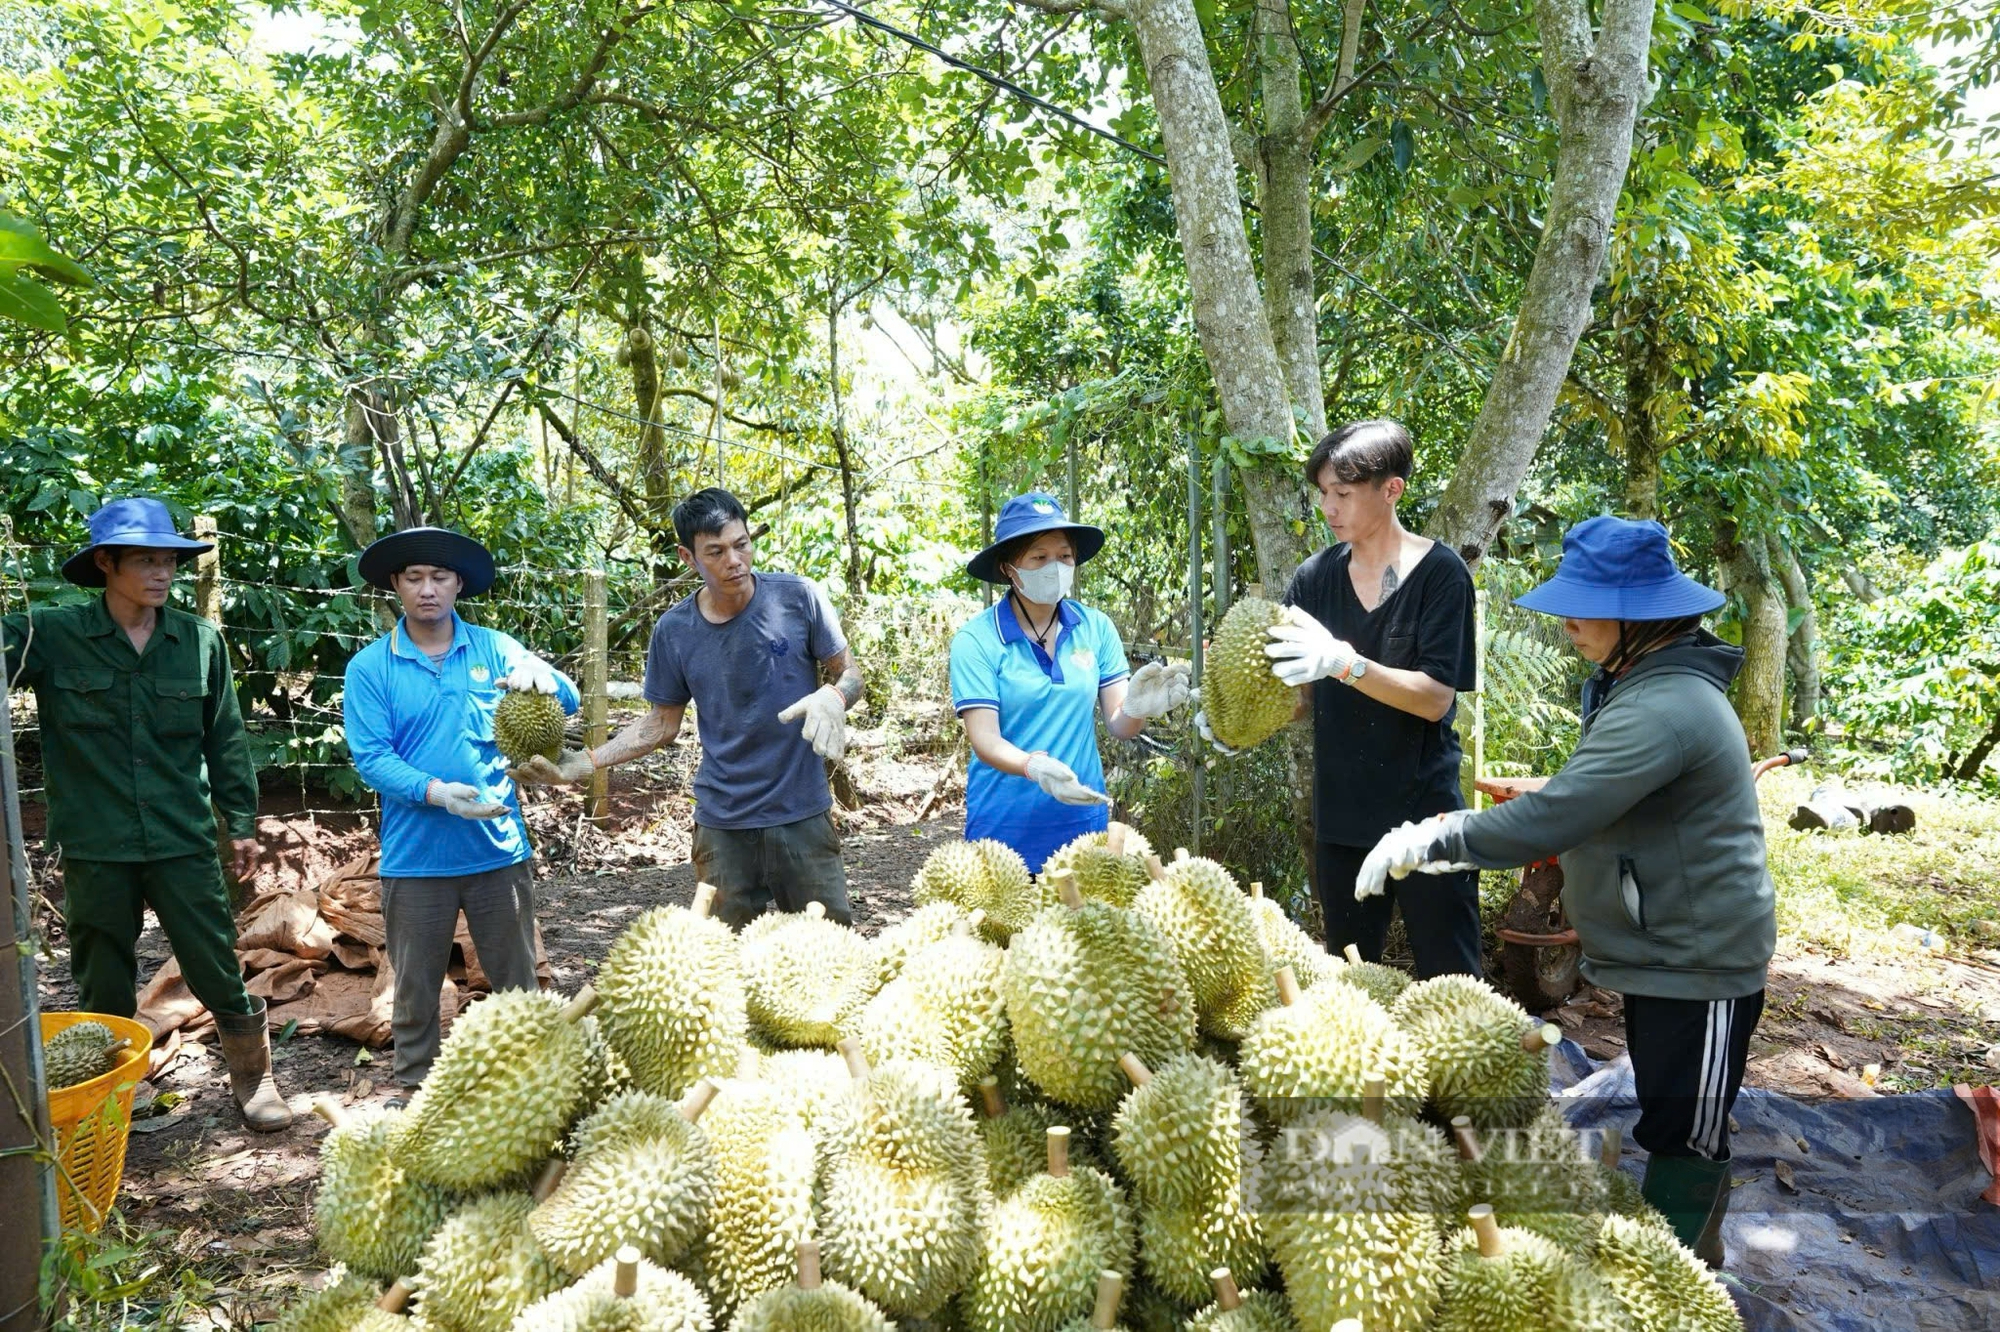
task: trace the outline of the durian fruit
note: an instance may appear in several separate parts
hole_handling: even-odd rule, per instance
[[[796,1097],[790,1091],[755,1079],[756,1057],[746,1055],[744,1075],[724,1080],[702,1123],[717,1160],[716,1184],[709,1214],[709,1230],[699,1244],[690,1271],[712,1301],[718,1319],[726,1320],[745,1300],[785,1283],[792,1275],[797,1244],[815,1236],[813,1201],[815,1165],[814,1141],[800,1115]]]
[[[1676,1239],[1670,1227],[1661,1219],[1612,1215],[1602,1221],[1590,1259],[1591,1269],[1630,1316],[1632,1323],[1646,1332],[1742,1332],[1744,1324],[1728,1292],[1709,1269]]]
[[[1186,1317],[1185,1309],[1145,1280],[1138,1280],[1130,1286],[1121,1305],[1120,1314],[1121,1322],[1133,1332],[1184,1332]]]
[[[641,1090],[677,1098],[702,1079],[728,1076],[745,1044],[747,1017],[735,935],[711,914],[717,889],[700,883],[691,908],[657,907],[642,913],[612,944],[594,982],[602,1003],[597,1015],[602,1032]]]
[[[409,1295],[409,1285],[399,1281],[385,1293],[379,1293],[374,1284],[358,1274],[348,1273],[323,1289],[305,1294],[280,1314],[273,1325],[273,1332],[405,1332],[410,1323],[399,1314]]]
[[[854,1027],[864,1053],[873,1064],[908,1058],[948,1069],[962,1086],[973,1084],[992,1070],[1007,1046],[1006,1008],[999,989],[1004,951],[974,936],[979,912],[975,911],[959,933],[923,948],[863,1009]]]
[[[1454,1116],[1453,1131],[1462,1158],[1463,1198],[1475,1204],[1491,1204],[1501,1225],[1536,1233],[1571,1252],[1583,1252],[1598,1226],[1609,1200],[1599,1164],[1553,1103],[1545,1102],[1542,1112],[1524,1128],[1477,1131],[1467,1116]]]
[[[544,1171],[533,1194],[509,1191],[486,1194],[464,1204],[448,1217],[426,1243],[411,1284],[416,1292],[418,1315],[428,1327],[448,1332],[505,1332],[524,1308],[570,1283],[571,1277],[540,1249],[528,1225],[528,1216],[561,1180],[563,1163],[557,1160]]]
[[[1334,977],[1367,993],[1386,1009],[1391,1007],[1404,991],[1414,983],[1413,977],[1397,968],[1378,963],[1363,961],[1357,945],[1349,944],[1343,949],[1344,963],[1334,970]]]
[[[1396,1026],[1379,1004],[1351,986],[1327,985],[1302,992],[1289,969],[1280,969],[1276,979],[1281,1004],[1261,1014],[1238,1049],[1243,1083],[1268,1121],[1283,1126],[1307,1110],[1333,1108],[1353,1113],[1361,1110],[1366,1076],[1377,1072],[1386,1079],[1389,1110],[1414,1116],[1422,1107],[1426,1086],[1426,1061],[1421,1051]]]
[[[422,1087],[414,1095],[391,1137],[391,1153],[412,1176],[461,1193],[491,1187],[524,1175],[547,1158],[581,1109],[592,1077],[589,1038],[580,1021],[596,1003],[596,993],[586,985],[567,1006],[555,995],[537,991],[502,991],[488,996],[459,1017]]]
[[[1259,597],[1246,596],[1234,602],[1212,637],[1202,679],[1202,706],[1216,740],[1239,751],[1261,743],[1291,723],[1298,691],[1275,677],[1266,648],[1269,642],[1267,631],[1285,617],[1285,608]]]
[[[1151,920],[1170,941],[1193,995],[1200,1031],[1228,1040],[1240,1040],[1256,1017],[1276,999],[1269,959],[1249,900],[1227,869],[1211,859],[1193,857],[1180,848],[1172,865],[1164,867],[1156,856],[1147,858],[1152,881],[1138,893],[1133,907]]]
[[[930,945],[952,936],[969,922],[976,931],[984,922],[983,913],[975,923],[973,913],[953,902],[937,901],[921,906],[903,919],[879,932],[871,941],[876,963],[876,973],[867,993],[868,999],[898,976],[911,958]]]
[[[557,1188],[529,1217],[529,1226],[542,1250],[568,1272],[580,1276],[610,1258],[624,1244],[663,1267],[678,1262],[706,1227],[718,1169],[711,1143],[697,1122],[717,1093],[717,1083],[703,1079],[680,1106],[664,1097],[636,1090],[615,1095],[580,1124],[573,1135],[571,1163]]]
[[[751,922],[742,931],[740,961],[749,1020],[778,1047],[831,1047],[841,1038],[842,998],[860,978],[874,974],[875,960],[866,941],[852,929],[828,919],[823,903],[811,902],[802,913],[769,913]]]
[[[404,1112],[369,1108],[352,1115],[330,1097],[319,1097],[312,1108],[332,1126],[320,1143],[320,1181],[315,1203],[316,1232],[323,1252],[353,1272],[387,1281],[414,1270],[424,1245],[456,1201],[449,1191],[409,1176],[388,1145]]]
[[[1083,901],[1069,873],[1055,875],[1062,903],[1047,908],[1013,938],[1002,973],[1002,987],[1020,1069],[1050,1098],[1087,1111],[1109,1111],[1122,1096],[1125,1084],[1117,1060],[1128,1051],[1155,1066],[1193,1046],[1195,1008],[1172,946],[1146,916],[1102,903]]]
[[[1642,1219],[1654,1220],[1666,1225],[1665,1219],[1643,1196],[1639,1182],[1619,1168],[1623,1144],[1622,1130],[1614,1127],[1602,1131],[1600,1142],[1600,1163],[1599,1176],[1604,1188],[1604,1206],[1607,1213]]]
[[[565,724],[565,713],[555,695],[511,690],[506,692],[495,707],[492,724],[494,743],[511,765],[517,766],[538,755],[546,757],[552,762],[559,761]]]
[[[979,1134],[950,1074],[932,1066],[904,1060],[871,1070],[856,1041],[841,1043],[857,1082],[847,1103],[823,1119],[821,1139],[820,1236],[827,1274],[860,1292],[895,1318],[928,1318],[936,1313],[970,1278],[980,1258],[980,1240],[993,1206]]]
[[[1143,836],[1122,822],[1112,821],[1105,832],[1084,833],[1050,854],[1041,871],[1042,882],[1048,889],[1043,898],[1043,906],[1053,903],[1052,875],[1059,870],[1069,870],[1075,877],[1078,890],[1086,900],[1103,901],[1115,906],[1130,907],[1140,890],[1153,880],[1146,863],[1153,849]]]
[[[50,1091],[60,1090],[86,1082],[110,1072],[117,1066],[120,1053],[131,1044],[130,1039],[116,1037],[107,1025],[93,1021],[83,1021],[64,1028],[50,1036],[43,1044],[43,1058],[47,1086]]]
[[[1296,1332],[1288,1304],[1282,1294],[1257,1290],[1241,1292],[1228,1266],[1215,1268],[1209,1275],[1214,1289],[1215,1302],[1197,1313],[1186,1325],[1192,1332]]]
[[[1443,1117],[1467,1116],[1480,1128],[1526,1126],[1548,1102],[1549,1078],[1546,1047],[1560,1041],[1560,1031],[1551,1024],[1538,1024],[1516,1003],[1477,978],[1450,973],[1416,983],[1401,994],[1390,1011],[1396,1023],[1423,1054],[1430,1073],[1432,1102]]]
[[[1131,1213],[1117,1185],[1106,1174],[1088,1167],[1071,1168],[1068,1159],[1069,1129],[1059,1125],[1048,1130],[1048,1172],[1032,1180],[996,1208],[984,1244],[980,1264],[959,1304],[969,1332],[1053,1332],[1092,1310],[1098,1275],[1105,1270],[1129,1271],[1134,1243]]]
[[[852,1079],[845,1061],[835,1052],[817,1048],[784,1050],[756,1057],[756,1078],[784,1090],[808,1131],[816,1132],[825,1115],[846,1099],[852,1085]]]
[[[1308,989],[1339,972],[1342,965],[1290,917],[1279,903],[1264,895],[1262,882],[1254,881],[1249,886],[1249,895],[1262,942],[1273,969],[1290,966],[1302,989]]]
[[[1001,842],[986,839],[943,844],[931,854],[912,881],[913,901],[920,906],[935,902],[952,902],[967,911],[985,910],[982,933],[996,943],[1006,943],[1014,933],[1028,925],[1042,904],[1043,894],[1018,854]]]
[[[990,1190],[997,1201],[1011,1196],[1021,1185],[1045,1171],[1048,1129],[1069,1123],[1070,1113],[1032,1099],[1018,1098],[1010,1102],[1001,1091],[998,1078],[989,1074],[977,1083],[982,1113],[977,1122],[986,1152]],[[1088,1143],[1072,1136],[1071,1164],[1100,1166]]]
[[[864,1295],[838,1282],[821,1278],[819,1246],[809,1239],[797,1245],[796,1278],[792,1284],[771,1288],[745,1304],[731,1327],[731,1332],[896,1332],[896,1325]]]
[[[713,1332],[714,1324],[708,1304],[695,1284],[679,1273],[659,1267],[646,1260],[637,1248],[629,1245],[618,1248],[612,1257],[585,1274],[576,1284],[553,1293],[524,1308],[513,1322],[511,1332]]]
[[[1330,1332],[1342,1319],[1357,1318],[1372,1332],[1415,1332],[1436,1309],[1440,1282],[1439,1235],[1435,1217],[1418,1203],[1390,1157],[1395,1145],[1386,1128],[1363,1117],[1322,1109],[1302,1116],[1275,1140],[1261,1158],[1255,1196],[1261,1221],[1301,1332]]]
[[[1171,1298],[1191,1308],[1208,1297],[1212,1271],[1219,1262],[1256,1280],[1269,1262],[1256,1216],[1244,1206],[1245,1158],[1255,1159],[1256,1141],[1244,1119],[1243,1094],[1228,1066],[1199,1055],[1177,1056],[1155,1073],[1134,1055],[1120,1061],[1133,1086],[1113,1121],[1113,1149],[1139,1204],[1140,1258],[1152,1283]]]
[[[1459,1231],[1448,1241],[1442,1301],[1434,1332],[1640,1332],[1605,1286],[1580,1261],[1541,1235],[1518,1229],[1502,1229],[1489,1206],[1470,1209],[1471,1229]]]
[[[1119,1308],[1124,1294],[1125,1278],[1120,1272],[1107,1269],[1098,1275],[1093,1306],[1088,1316],[1071,1320],[1061,1326],[1061,1332],[1129,1332],[1118,1321]]]

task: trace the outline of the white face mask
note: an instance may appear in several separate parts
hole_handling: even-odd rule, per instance
[[[1067,597],[1074,584],[1075,565],[1058,560],[1053,560],[1033,570],[1014,569],[1014,573],[1020,593],[1032,602],[1045,605],[1054,604]]]

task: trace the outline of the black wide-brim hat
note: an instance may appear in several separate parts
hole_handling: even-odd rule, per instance
[[[463,595],[476,595],[490,589],[496,574],[493,558],[483,545],[461,534],[437,527],[416,527],[389,534],[372,543],[359,557],[358,569],[366,583],[393,592],[393,575],[412,565],[428,565],[449,568],[461,576]]]

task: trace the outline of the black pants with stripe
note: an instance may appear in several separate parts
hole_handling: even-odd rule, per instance
[[[1477,871],[1436,874],[1412,874],[1401,880],[1390,879],[1383,894],[1358,903],[1354,897],[1355,881],[1370,849],[1320,842],[1316,844],[1318,891],[1328,952],[1339,958],[1346,944],[1355,944],[1364,961],[1381,962],[1394,908],[1400,908],[1418,980],[1449,973],[1484,976]]]
[[[1742,998],[1710,1001],[1624,995],[1624,1021],[1641,1115],[1633,1135],[1638,1144],[1654,1156],[1700,1157],[1712,1161],[1729,1160],[1729,1115],[1742,1083],[1750,1040],[1764,1007],[1763,991]]]

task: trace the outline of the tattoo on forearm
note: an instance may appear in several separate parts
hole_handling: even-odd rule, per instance
[[[1400,583],[1400,579],[1395,565],[1391,563],[1385,568],[1381,583],[1381,597],[1385,600],[1396,590]]]
[[[864,690],[862,676],[858,666],[849,664],[833,684],[847,707],[851,708],[859,702],[863,695]]]

